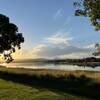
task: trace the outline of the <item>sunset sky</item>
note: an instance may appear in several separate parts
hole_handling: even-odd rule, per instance
[[[0,13],[5,15],[9,17],[11,22],[15,23],[19,28],[19,32],[22,32],[24,37],[25,37],[25,42],[22,46],[22,49],[18,51],[14,54],[14,56],[17,60],[17,58],[23,59],[21,58],[45,58],[43,57],[50,58],[58,58],[56,57],[65,58],[72,57],[76,58],[81,57],[91,56],[94,47],[94,43],[99,42],[100,42],[100,32],[95,32],[93,27],[87,17],[78,17],[74,16],[74,13],[75,9],[73,6],[73,1],[76,1],[74,0],[0,0]]]

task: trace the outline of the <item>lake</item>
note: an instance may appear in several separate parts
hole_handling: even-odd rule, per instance
[[[21,63],[22,62],[18,63],[12,63],[14,62],[7,64],[3,63],[2,65],[4,65],[8,67],[17,68],[15,67],[20,68],[26,68],[39,69],[53,69],[66,70],[83,70],[96,71],[100,71],[100,66],[94,68],[81,66],[73,65],[59,64],[54,64],[40,63],[31,63],[33,62]]]

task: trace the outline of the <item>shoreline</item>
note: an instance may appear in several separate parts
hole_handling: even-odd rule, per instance
[[[7,82],[11,82],[26,85],[32,87],[41,87],[42,89],[44,88],[49,90],[58,91],[64,93],[68,93],[74,95],[86,97],[91,99],[89,100],[95,99],[100,100],[100,72],[83,71],[67,71],[55,70],[39,69],[35,69],[13,68],[7,68],[1,67],[0,70],[0,79],[6,80]]]
[[[85,76],[87,77],[99,80],[100,82],[100,71],[96,71],[82,70],[66,70],[52,69],[43,69],[45,68],[38,69],[24,68],[12,68],[0,67],[0,71],[3,72],[1,71],[5,72],[17,74],[22,74],[35,75],[46,76],[44,75],[58,76],[64,76],[64,77],[68,75],[72,74],[76,76],[86,75]]]

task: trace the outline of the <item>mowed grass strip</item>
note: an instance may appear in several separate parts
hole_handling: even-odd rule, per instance
[[[47,90],[49,89],[40,88],[32,87],[17,83],[11,82],[12,81],[8,81],[1,79],[0,80],[0,100],[89,100],[91,99],[86,99],[88,98],[73,95],[61,92],[53,91]]]

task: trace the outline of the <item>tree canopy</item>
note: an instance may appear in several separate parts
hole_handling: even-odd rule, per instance
[[[92,24],[95,28],[96,31],[99,31],[100,29],[100,0],[79,0],[75,2],[74,3],[75,8],[76,6],[75,15],[78,16],[82,16],[89,17],[90,20]]]
[[[10,22],[9,17],[6,16],[2,14],[0,14],[0,54],[3,54],[4,58],[8,64],[10,62],[13,60],[11,54],[16,51],[16,46],[19,50],[21,47],[21,43],[25,42],[24,41],[24,37],[21,35],[23,34],[18,32],[18,27],[14,24]]]

